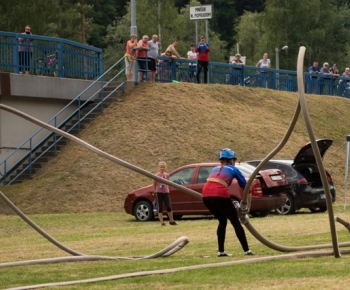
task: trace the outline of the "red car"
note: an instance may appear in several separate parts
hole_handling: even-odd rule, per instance
[[[274,169],[268,170],[260,171],[253,181],[250,190],[252,198],[250,213],[253,217],[260,216],[266,216],[272,210],[279,206],[283,206],[287,200],[284,192],[290,190],[285,176],[282,171]],[[134,215],[137,221],[148,221],[153,219],[157,215],[157,211],[155,207],[155,197],[153,193],[153,184],[139,189],[128,194],[125,200],[124,205],[126,213]],[[201,193],[204,185],[209,174],[214,167],[219,165],[219,163],[200,163],[183,166],[170,173],[170,181],[184,186],[200,193]],[[179,218],[185,215],[210,215],[210,213],[201,200],[180,191],[178,189],[170,188],[170,194],[172,207],[175,218]],[[243,191],[235,178],[229,188],[229,191],[233,201],[241,202],[243,195]],[[256,168],[246,163],[241,163],[234,165],[240,170],[247,180]]]

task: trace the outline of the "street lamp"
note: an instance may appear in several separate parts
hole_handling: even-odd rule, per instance
[[[131,15],[131,20],[130,35],[137,35],[136,17],[136,0],[132,0],[130,1]]]
[[[276,70],[279,70],[279,54],[280,50],[277,46],[275,49],[276,55]],[[282,47],[281,50],[287,50],[288,48],[288,46],[286,45]]]

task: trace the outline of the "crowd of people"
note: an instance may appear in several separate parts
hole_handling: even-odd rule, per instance
[[[158,74],[158,80],[171,80],[171,74],[170,65],[174,58],[182,58],[176,48],[179,41],[175,40],[167,47],[165,51],[161,53],[160,50],[161,45],[157,35],[155,33],[149,41],[148,35],[144,35],[141,40],[137,41],[137,35],[131,35],[129,40],[127,41],[125,53],[125,63],[127,80],[130,81],[134,79],[135,63],[135,59],[137,60],[138,70],[137,75],[139,82],[146,81],[154,82]],[[193,81],[195,77],[198,84],[203,79],[204,84],[208,82],[208,72],[210,47],[204,36],[201,36],[197,45],[193,44],[189,44],[189,50],[186,58],[191,61],[189,65],[188,81]],[[163,57],[160,60],[158,57],[159,55]],[[203,70],[203,78],[200,77]]]
[[[328,62],[324,62],[321,68],[319,66],[319,62],[315,60],[308,70],[308,73],[312,74],[309,78],[307,89],[307,93],[332,95],[335,94],[349,97],[350,77],[350,68],[346,67],[343,73],[341,75],[338,69],[336,63],[333,63],[331,67]],[[339,90],[342,92],[337,92],[334,90]]]

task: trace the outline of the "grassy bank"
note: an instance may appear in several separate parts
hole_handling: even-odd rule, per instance
[[[232,147],[242,161],[264,157],[280,142],[286,131],[295,109],[298,98],[298,94],[262,89],[258,89],[220,85],[172,84],[145,83],[140,85],[109,108],[79,135],[85,141],[117,157],[151,172],[155,172],[158,161],[163,160],[167,162],[169,171],[183,165],[190,163],[216,160],[218,151],[224,147]],[[125,195],[131,190],[151,183],[149,179],[102,158],[78,145],[71,143],[30,181],[17,185],[1,188],[24,212],[32,214],[48,213],[122,212]],[[343,204],[345,152],[345,138],[349,134],[350,122],[350,103],[348,99],[335,97],[308,95],[307,102],[316,138],[329,138],[335,141],[324,159],[325,167],[334,177],[337,190],[337,204]],[[276,157],[285,158],[293,158],[303,144],[309,140],[301,115],[292,135],[284,148]],[[7,214],[12,212],[0,201],[0,213]]]

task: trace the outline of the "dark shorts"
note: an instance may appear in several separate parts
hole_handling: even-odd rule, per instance
[[[146,65],[147,59],[145,58],[138,58],[137,60],[139,68],[139,70],[144,71],[146,71],[147,67],[146,69]]]
[[[148,69],[151,71],[156,71],[156,60],[152,58],[148,58]]]
[[[171,202],[170,197],[168,193],[161,193],[157,192],[156,194],[157,200],[157,208],[158,212],[163,212],[163,202],[164,204],[167,212],[171,212],[172,210],[171,206]]]

